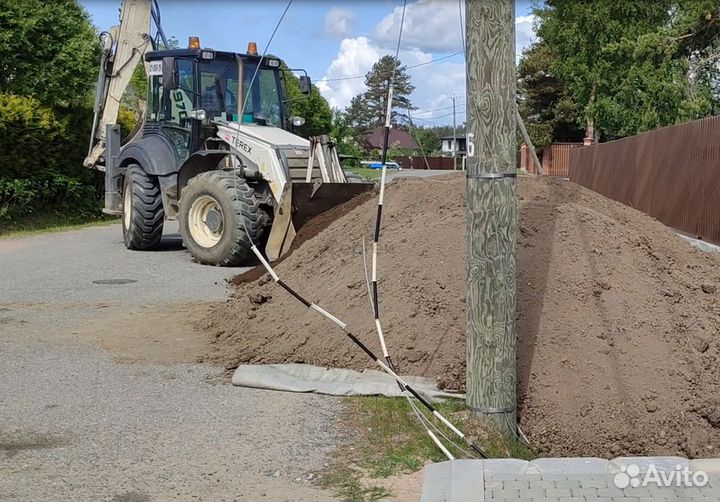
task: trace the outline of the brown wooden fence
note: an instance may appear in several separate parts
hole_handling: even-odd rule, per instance
[[[570,150],[581,147],[583,143],[561,143],[553,143],[539,152],[543,169],[546,175],[565,177],[569,177],[569,165],[570,167],[569,154]],[[538,174],[527,146],[522,144],[520,155],[520,167],[526,169],[529,174]]]
[[[575,149],[570,152],[570,180],[647,213],[667,225],[709,241],[720,243],[720,116],[715,116],[680,125],[672,126],[611,142]]]
[[[428,164],[430,169],[437,170],[453,170],[453,157],[427,157],[427,165],[423,156],[415,156],[411,157],[405,156],[398,156],[393,159],[404,169],[427,169]],[[458,156],[457,163],[458,169],[461,169],[462,163],[462,159]]]

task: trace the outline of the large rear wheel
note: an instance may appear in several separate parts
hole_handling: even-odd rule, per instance
[[[211,171],[197,175],[191,179],[183,191],[179,203],[179,212],[180,232],[186,247],[197,261],[204,264],[223,266],[237,266],[247,264],[253,260],[254,254],[251,249],[252,243],[261,244],[271,220],[271,204],[268,191],[262,190],[260,185],[250,185],[243,179],[230,172],[220,171]]]
[[[164,221],[164,212],[160,187],[157,178],[149,175],[138,165],[132,165],[127,168],[124,186],[122,224],[124,242],[126,247],[133,250],[150,250],[157,249],[160,245]]]

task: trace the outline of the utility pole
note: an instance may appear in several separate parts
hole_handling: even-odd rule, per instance
[[[537,156],[535,148],[529,135],[523,120],[518,110],[516,110],[518,125],[520,128],[526,145],[531,154],[536,170],[537,174],[544,175],[544,170]]]
[[[466,403],[472,414],[494,425],[503,433],[514,437],[517,430],[516,407],[516,263],[517,219],[515,166],[516,162],[516,100],[514,0],[466,0],[467,130],[468,143],[467,170],[467,222],[466,245],[468,265],[466,307],[467,311],[467,362]]]
[[[457,154],[457,137],[456,130],[457,132],[456,123],[456,96],[454,92],[452,96],[453,108],[453,145],[452,149],[453,161],[453,170],[457,170],[457,164],[456,160]]]

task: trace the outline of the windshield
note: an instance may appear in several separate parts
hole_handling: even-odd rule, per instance
[[[200,84],[201,106],[210,118],[219,117],[223,112],[228,120],[237,121],[238,109],[238,68],[236,60],[220,59],[200,63]],[[261,68],[249,93],[248,89],[257,68],[256,63],[246,62],[243,69],[244,88],[242,97],[247,96],[248,101],[244,108],[243,123],[253,123],[264,117],[268,125],[282,126],[282,107],[281,96],[277,71],[271,68]]]

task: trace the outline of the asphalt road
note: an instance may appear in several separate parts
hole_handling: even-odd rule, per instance
[[[334,398],[232,388],[221,367],[193,363],[205,343],[193,329],[193,322],[212,301],[222,301],[227,295],[225,279],[243,270],[202,266],[193,262],[170,225],[161,252],[129,252],[123,247],[119,224],[15,239],[0,239],[0,402],[0,500],[111,500],[134,501],[159,500],[326,500],[332,497],[310,482],[344,438],[334,430],[341,402]]]
[[[129,251],[124,247],[120,225],[101,226],[60,233],[49,233],[24,238],[0,240],[0,302],[127,301],[151,303],[196,300],[223,299],[226,294],[226,278],[246,270],[204,266],[193,262],[191,256],[182,246],[176,222],[167,222],[161,250],[150,252]],[[111,284],[115,280],[134,281],[123,284]]]

